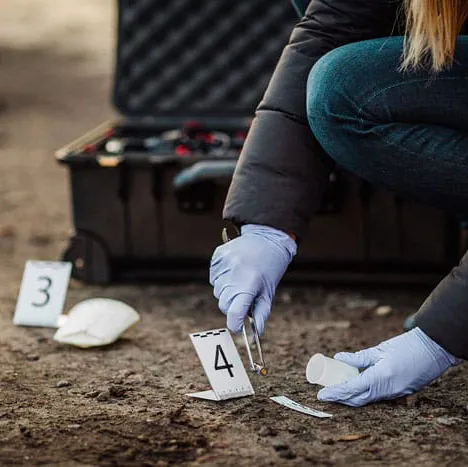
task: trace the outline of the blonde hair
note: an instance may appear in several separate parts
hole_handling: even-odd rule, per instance
[[[424,65],[428,65],[435,71],[439,71],[448,66],[452,66],[456,40],[468,15],[468,0],[404,0],[406,16],[406,32],[404,42],[404,52],[402,68],[407,70],[417,68]]]

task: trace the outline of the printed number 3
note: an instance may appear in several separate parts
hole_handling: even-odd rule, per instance
[[[46,276],[40,276],[39,278],[38,276],[38,281],[45,281],[47,285],[39,290],[44,296],[44,301],[38,303],[33,301],[32,305],[36,307],[42,307],[48,304],[50,300],[50,295],[49,291],[52,285],[52,279]]]
[[[228,362],[221,345],[218,344],[216,347],[215,362],[214,366],[215,370],[228,370],[229,373],[231,377],[235,377],[234,376],[232,369],[234,365],[229,363]],[[219,364],[219,360],[220,356],[224,364],[222,365]]]

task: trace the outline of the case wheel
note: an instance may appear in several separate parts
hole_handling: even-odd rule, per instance
[[[78,280],[91,284],[107,284],[111,282],[111,273],[109,256],[106,250],[100,241],[84,233],[79,233],[70,239],[69,244],[62,256],[63,261],[72,262],[72,277]]]

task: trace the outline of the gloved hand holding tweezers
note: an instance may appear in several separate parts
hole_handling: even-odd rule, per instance
[[[210,282],[214,289],[214,295],[219,301],[219,309],[227,315],[227,326],[233,332],[243,331],[244,322],[250,311],[259,336],[263,333],[266,320],[269,315],[273,298],[278,284],[296,253],[297,249],[295,241],[287,234],[271,227],[249,224],[242,227],[240,236],[229,241],[216,249],[211,260],[210,275]]]

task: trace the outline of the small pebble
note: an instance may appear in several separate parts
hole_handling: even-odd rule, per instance
[[[279,440],[278,440],[273,443],[273,447],[280,457],[286,459],[294,459],[296,456],[288,444],[283,441]]]
[[[85,395],[85,397],[90,398],[96,398],[100,393],[100,391],[96,390],[88,392]]]
[[[357,298],[351,298],[353,299],[346,300],[345,304],[348,309],[357,309],[359,308],[372,309],[378,306],[378,300],[373,299]]]
[[[127,379],[127,383],[137,384],[141,384],[145,382],[144,376],[140,374],[131,374]]]
[[[420,399],[418,394],[414,394],[406,397],[406,403],[407,407],[409,407],[413,408],[419,405],[420,405]]]
[[[166,356],[162,358],[158,361],[158,365],[162,365],[170,361],[173,358],[169,355]]]
[[[291,294],[287,292],[284,292],[280,294],[279,299],[280,302],[285,304],[289,304],[292,303],[292,298]]]
[[[25,426],[20,426],[19,429],[20,433],[24,436],[27,437],[31,437],[32,435],[30,428]]]
[[[324,331],[330,329],[335,329],[340,330],[345,329],[349,329],[351,325],[350,321],[344,320],[338,320],[336,321],[322,322],[315,325],[315,329],[318,331]]]
[[[380,306],[376,308],[375,313],[376,316],[380,316],[383,317],[388,315],[392,313],[393,310],[392,307],[388,306],[384,305],[386,306]]]
[[[458,425],[464,421],[460,418],[456,417],[437,417],[435,420],[438,424],[446,426],[454,426]]]
[[[29,361],[38,361],[40,357],[39,356],[38,354],[32,353],[34,354],[30,354],[26,355],[26,359]]]
[[[106,390],[99,393],[96,398],[97,401],[102,402],[108,401],[110,398],[110,392]]]
[[[287,443],[280,439],[276,440],[275,440],[272,445],[273,447],[276,451],[280,451],[289,449],[289,445]]]
[[[327,445],[331,445],[335,444],[335,440],[331,438],[327,438],[323,440],[322,443],[323,444]]]
[[[61,380],[57,382],[56,385],[57,388],[62,388],[71,386],[71,383],[67,380]]]
[[[125,379],[129,377],[130,376],[135,374],[135,371],[134,371],[130,369],[125,369],[118,372],[118,378]]]
[[[262,426],[258,432],[258,435],[263,437],[276,436],[277,434],[277,432],[275,430],[268,426]]]
[[[125,396],[126,390],[125,388],[120,386],[112,385],[111,387],[110,385],[109,392],[108,390],[110,396],[118,398],[121,398]]]

